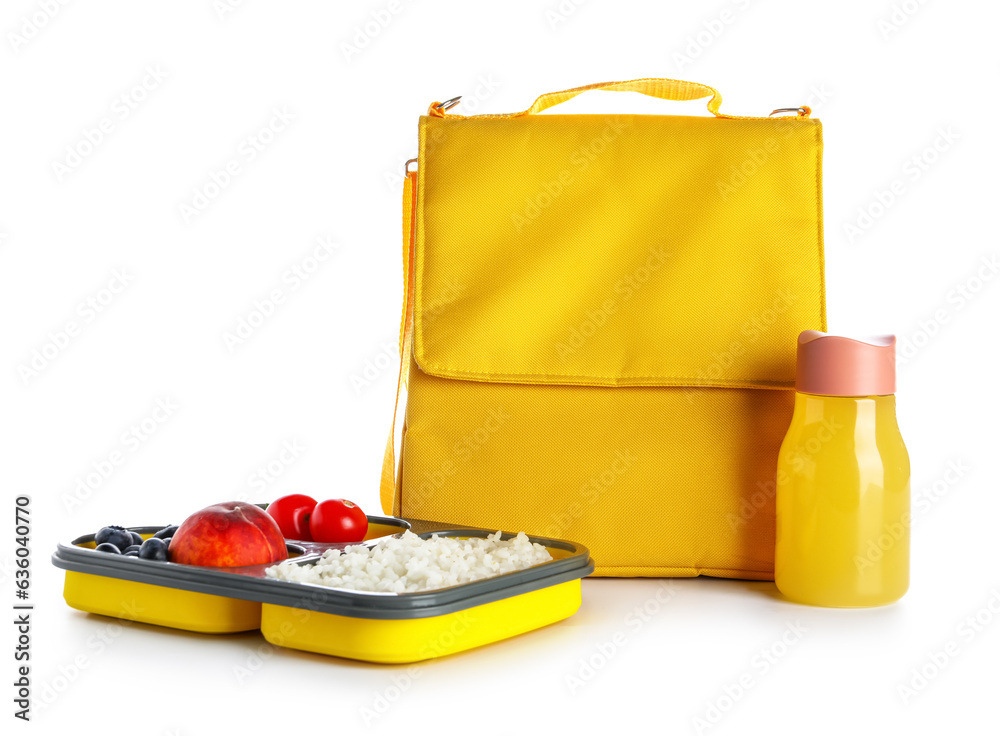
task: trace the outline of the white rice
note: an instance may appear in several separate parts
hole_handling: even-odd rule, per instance
[[[298,565],[291,559],[266,569],[267,577],[276,579],[370,592],[409,593],[437,589],[487,578],[523,569],[551,560],[552,556],[544,546],[531,542],[523,531],[510,540],[502,541],[500,531],[485,538],[458,538],[434,536],[424,539],[407,530],[401,537],[383,539],[370,547],[358,545],[326,550],[315,564]]]

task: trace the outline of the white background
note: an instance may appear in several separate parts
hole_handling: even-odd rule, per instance
[[[982,259],[996,259],[998,6],[989,2],[759,0],[703,3],[585,2],[296,2],[51,3],[10,0],[0,15],[0,94],[5,106],[0,144],[0,303],[3,331],[0,381],[4,487],[3,606],[13,602],[13,495],[33,497],[35,728],[63,732],[219,733],[391,731],[409,727],[558,730],[587,733],[642,727],[656,733],[695,733],[713,704],[727,711],[705,733],[967,732],[973,723],[994,732],[1000,614],[997,534],[997,272]],[[290,492],[349,497],[377,513],[378,478],[398,370],[400,172],[415,151],[417,118],[431,101],[467,95],[457,113],[522,111],[540,93],[588,83],[647,76],[687,78],[720,88],[726,113],[754,115],[807,103],[824,123],[827,280],[831,332],[896,332],[908,355],[900,361],[898,401],[901,427],[913,460],[914,521],[911,592],[896,606],[843,612],[781,602],[772,584],[699,579],[675,581],[669,603],[656,604],[657,580],[586,580],[582,610],[567,622],[501,644],[406,670],[267,649],[258,634],[208,638],[74,613],[61,600],[62,575],[47,559],[56,544],[105,524],[174,524],[208,503],[240,497],[262,502]],[[703,105],[592,93],[558,110],[705,114]],[[223,339],[275,288],[287,298],[245,343],[230,351]],[[200,214],[185,221],[181,208],[232,158],[242,170]],[[275,107],[295,117],[252,162],[239,149],[272,118]],[[958,652],[906,702],[897,689],[951,642]],[[296,290],[285,273],[304,263],[321,235],[340,245]],[[117,450],[123,460],[93,491],[78,493],[78,483]],[[142,441],[122,437],[153,414],[159,400],[177,405]],[[778,645],[790,621],[806,629],[766,670],[758,653]],[[111,130],[88,152],[85,135],[107,117]],[[103,288],[123,270],[128,284],[107,302]],[[725,699],[748,674],[754,685],[731,703]],[[71,320],[80,328],[64,347],[55,346]],[[4,652],[2,680],[13,677],[14,661]],[[639,626],[633,610],[647,605],[654,613]],[[887,207],[878,198],[896,182],[897,195]],[[287,441],[303,447],[295,457],[280,452]],[[99,313],[87,311],[87,299],[106,300]],[[977,632],[962,622],[978,615],[984,623]],[[6,723],[14,707],[4,691]]]

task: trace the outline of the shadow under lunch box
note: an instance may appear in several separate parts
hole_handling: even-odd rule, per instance
[[[228,633],[260,629],[265,639],[276,646],[380,663],[408,663],[455,653],[531,631],[571,616],[581,605],[581,580],[595,569],[587,549],[568,541],[530,536],[530,540],[546,547],[554,559],[525,569],[469,583],[418,593],[362,592],[267,578],[264,571],[275,563],[235,568],[210,568],[141,559],[95,551],[93,533],[59,546],[52,559],[56,567],[66,570],[64,597],[71,607],[91,613],[204,633]],[[493,531],[369,515],[369,531],[363,544],[410,529],[422,537],[484,538]],[[351,545],[289,541],[289,557],[302,565],[314,564],[326,549]],[[147,538],[164,527],[139,527],[130,529]]]

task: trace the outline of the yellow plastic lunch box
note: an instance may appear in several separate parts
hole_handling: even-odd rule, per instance
[[[408,663],[457,653],[531,631],[572,616],[581,606],[581,580],[595,568],[586,548],[565,540],[531,537],[531,541],[547,547],[553,559],[530,568],[479,581],[418,593],[372,593],[266,578],[267,564],[235,568],[208,568],[105,554],[94,549],[93,534],[58,547],[52,563],[66,572],[64,596],[69,606],[85,612],[204,633],[229,633],[260,629],[265,639],[276,646],[377,663]],[[484,537],[492,531],[371,515],[365,545],[409,529],[421,536]],[[314,564],[327,548],[348,546],[292,541],[288,552],[298,565]],[[145,538],[164,527],[131,528]]]

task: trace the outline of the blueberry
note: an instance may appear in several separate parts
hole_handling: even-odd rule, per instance
[[[134,544],[125,548],[122,552],[122,554],[127,554],[131,552],[138,553],[141,547],[140,545]]]
[[[139,554],[137,550],[131,550],[123,553],[123,556],[133,557],[138,558],[138,554]]]
[[[176,525],[170,525],[153,534],[153,538],[161,539],[165,539],[173,536],[173,535],[179,527]]]
[[[148,538],[142,545],[137,555],[143,559],[162,561],[167,561],[168,557],[167,552],[167,545],[162,539],[154,538]]]
[[[133,543],[131,533],[120,526],[104,526],[95,534],[95,542],[98,546],[104,543],[109,543],[117,547],[119,550],[129,546]]]
[[[130,532],[132,540],[132,545],[141,545],[143,541],[142,537],[138,533],[134,532]]]
[[[115,554],[121,554],[120,550],[117,546],[111,543],[105,542],[96,546],[97,551]]]

